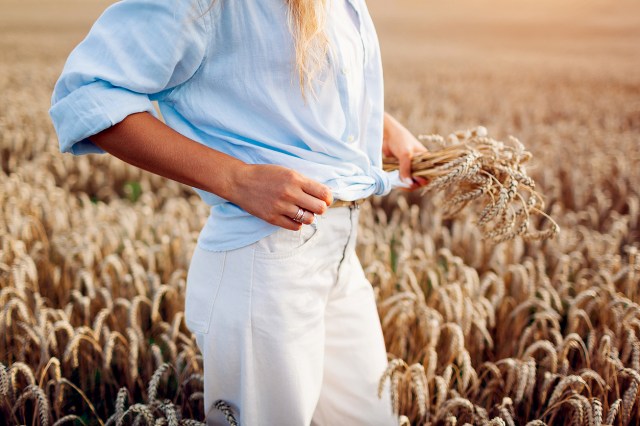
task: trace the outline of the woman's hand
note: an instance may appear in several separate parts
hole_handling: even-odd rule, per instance
[[[420,177],[411,177],[411,161],[413,156],[419,153],[428,151],[411,133],[408,129],[407,129],[389,114],[385,112],[384,117],[384,124],[382,152],[384,156],[396,158],[399,162],[400,177],[404,181],[412,185],[406,189],[411,190],[416,189],[429,183],[427,179]]]
[[[235,189],[229,200],[243,208],[247,212],[277,226],[292,230],[299,230],[302,224],[311,224],[314,220],[314,214],[323,214],[333,201],[331,190],[327,186],[306,177],[291,169],[275,165],[247,165],[237,169],[234,179]],[[304,212],[299,222],[293,221],[300,207]]]

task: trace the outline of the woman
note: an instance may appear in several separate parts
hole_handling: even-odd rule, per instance
[[[403,126],[383,111],[383,89],[379,45],[364,0],[301,1],[297,0],[185,0],[123,0],[109,7],[70,55],[53,94],[50,113],[60,141],[60,150],[78,155],[107,152],[135,166],[192,186],[212,210],[199,236],[188,272],[185,313],[187,327],[193,332],[204,358],[205,406],[208,424],[225,424],[214,404],[218,399],[229,403],[242,425],[389,425],[398,423],[391,412],[387,388],[383,399],[377,398],[377,382],[388,363],[373,294],[354,251],[359,201],[372,194],[386,194],[391,188],[390,176],[380,169],[382,152],[400,159],[402,177],[409,180],[411,155],[425,149]],[[166,124],[160,121],[151,103],[156,100]],[[420,180],[408,185],[412,190],[427,182]]]

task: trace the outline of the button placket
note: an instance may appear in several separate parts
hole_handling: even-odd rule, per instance
[[[361,77],[364,81],[366,75],[365,62],[365,58],[367,57],[366,44],[363,38],[362,31],[364,27],[363,18],[356,4],[351,0],[339,0],[346,2],[335,7],[345,8],[338,13],[345,15],[341,19],[348,19],[341,24],[346,25],[348,20],[353,32],[350,35],[352,42],[343,44],[336,43],[336,71],[337,83],[341,97],[341,104],[344,112],[345,120],[345,127],[341,138],[344,143],[353,143],[360,133],[359,127],[358,110],[360,101],[358,91],[352,85],[358,80],[357,76],[353,75],[354,71],[353,66],[362,70],[362,75]],[[354,64],[349,61],[349,54],[344,46],[347,45],[358,50],[356,58],[362,61],[361,65]],[[337,36],[337,31],[333,33]]]
[[[355,13],[357,17],[358,23],[357,27],[358,29],[358,33],[360,40],[362,44],[363,52],[363,67],[366,62],[368,57],[368,53],[367,51],[366,44],[362,36],[364,28],[363,27],[363,20],[359,8],[355,5],[353,0],[346,0]]]

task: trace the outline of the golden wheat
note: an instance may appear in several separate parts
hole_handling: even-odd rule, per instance
[[[373,198],[361,207],[357,249],[367,277],[373,285],[391,363],[379,385],[391,387],[392,403],[404,424],[539,425],[549,424],[618,425],[639,423],[640,347],[640,213],[637,93],[640,85],[632,55],[622,55],[623,45],[607,49],[607,67],[590,58],[602,49],[596,46],[579,68],[558,55],[534,56],[536,68],[491,60],[476,61],[471,53],[460,62],[425,60],[423,47],[409,41],[385,50],[390,59],[385,66],[388,109],[417,133],[434,133],[422,138],[431,153],[417,158],[414,171],[430,178],[432,191]],[[0,87],[6,100],[0,106],[0,417],[10,424],[132,424],[201,425],[204,418],[202,357],[184,322],[184,296],[189,259],[209,210],[190,189],[130,166],[110,156],[61,156],[47,112],[51,89],[67,51],[60,48],[64,36],[17,9],[26,28],[39,27],[52,41],[16,33],[22,25],[0,26],[10,43],[0,59]],[[433,12],[414,15],[449,35],[435,19],[438,9],[430,2]],[[238,415],[222,400],[217,404],[232,425]],[[67,24],[67,15],[56,15],[60,5],[37,4]],[[611,42],[594,34],[595,45]],[[78,9],[98,7],[77,1]],[[394,13],[378,18],[390,23]],[[586,0],[580,6],[587,9],[595,2]],[[555,239],[544,239],[563,227]],[[24,51],[41,56],[26,59]],[[414,19],[400,9],[402,19]],[[619,15],[615,25],[627,25]],[[463,10],[476,10],[472,1]],[[14,15],[1,15],[2,24]],[[566,19],[568,28],[579,21]]]

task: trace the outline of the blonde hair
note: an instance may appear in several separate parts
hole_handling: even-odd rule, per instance
[[[295,67],[298,73],[299,82],[303,98],[306,98],[304,89],[308,86],[314,94],[312,83],[318,73],[326,63],[326,55],[330,44],[324,31],[324,24],[326,17],[326,0],[285,0],[289,7],[288,17],[290,30],[294,39],[295,57]]]
[[[302,96],[306,101],[305,89],[308,85],[314,95],[316,95],[311,84],[326,63],[326,56],[329,49],[329,41],[324,30],[324,25],[326,17],[326,0],[284,0],[288,6],[288,25],[294,41],[295,57],[295,68],[297,72]],[[208,11],[212,8],[214,3],[220,0],[210,0]]]

